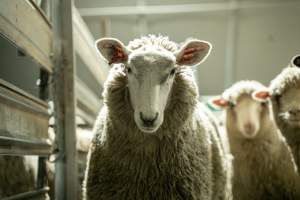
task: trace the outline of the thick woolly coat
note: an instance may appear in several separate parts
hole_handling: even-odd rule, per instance
[[[21,193],[27,192],[34,189],[35,185],[35,180],[33,168],[30,167],[25,161],[24,157],[14,156],[9,156],[1,155],[0,158],[0,199]]]
[[[243,136],[241,132],[237,129],[236,122],[234,116],[234,112],[231,107],[227,108],[226,113],[226,130],[228,134],[231,152],[234,158],[233,161],[234,174],[233,183],[233,199],[250,200],[261,200],[265,199],[280,200],[293,200],[300,199],[300,191],[299,178],[297,175],[297,169],[292,154],[288,145],[281,133],[278,129],[272,117],[271,109],[268,104],[266,104],[260,116],[260,128],[255,138],[248,139]],[[237,83],[232,87],[225,91],[223,94],[227,101],[235,104],[241,96],[247,95],[251,96],[254,91],[261,89],[266,90],[267,88],[255,81],[242,81]]]
[[[275,78],[271,81],[270,87],[272,94],[272,101],[274,117],[277,124],[282,133],[286,139],[292,151],[299,171],[300,167],[300,127],[292,127],[287,124],[287,122],[280,117],[280,108],[281,106],[279,100],[280,96],[284,95],[287,90],[291,88],[300,88],[300,68],[294,67],[288,67],[284,69],[283,69],[281,73]]]
[[[87,200],[121,200],[125,199],[136,200],[189,200],[230,199],[230,187],[228,175],[225,170],[229,165],[219,140],[216,129],[209,118],[202,109],[198,101],[198,90],[190,69],[184,67],[176,74],[174,83],[165,112],[164,122],[157,132],[152,134],[140,132],[133,119],[133,109],[128,98],[127,79],[122,66],[115,65],[111,70],[104,88],[104,106],[99,115],[95,128],[95,135],[90,148],[84,184],[84,195]]]

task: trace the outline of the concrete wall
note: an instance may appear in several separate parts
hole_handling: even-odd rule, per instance
[[[236,80],[245,79],[255,79],[267,84],[280,72],[282,68],[286,66],[293,55],[300,53],[300,5],[294,7],[288,6],[288,7],[268,9],[252,10],[248,10],[244,11],[239,14],[239,32],[237,40]]]
[[[300,0],[298,4],[286,5],[279,7],[248,9],[244,9],[237,12],[237,35],[235,38],[236,46],[233,64],[232,82],[243,79],[254,79],[260,81],[265,84],[269,84],[270,80],[285,67],[291,57],[295,54],[300,52]],[[197,77],[201,94],[206,95],[210,95],[217,94],[223,91],[225,87],[225,60],[227,51],[229,50],[226,44],[228,19],[229,17],[228,12],[214,12],[210,13],[196,14],[164,15],[147,16],[146,20],[147,24],[146,33],[150,33],[168,35],[173,40],[177,42],[183,42],[188,36],[210,41],[214,47],[211,55],[205,63],[195,69],[195,73]],[[132,16],[115,17],[109,18],[111,26],[109,31],[112,37],[117,37],[125,43],[140,35],[138,26],[140,17]],[[103,36],[103,27],[100,17],[84,18],[96,39]],[[96,6],[122,6],[135,5],[135,1],[108,1],[97,1]],[[147,4],[168,4],[199,3],[199,1],[193,0],[176,1],[166,0],[161,1],[148,1]],[[96,2],[92,0],[86,1],[76,0],[77,7],[93,7]]]

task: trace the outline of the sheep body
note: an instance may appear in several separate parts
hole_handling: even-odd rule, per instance
[[[291,67],[286,67],[276,78],[271,81],[270,87],[272,94],[272,100],[274,117],[276,122],[282,133],[285,137],[293,153],[298,169],[299,171],[300,165],[300,126],[291,126],[288,122],[284,117],[283,113],[288,111],[283,108],[284,104],[289,104],[291,100],[290,101],[282,102],[281,101],[282,98],[287,95],[288,92],[291,92],[292,89],[299,89],[296,92],[300,92],[300,68],[291,65]],[[297,93],[295,93],[293,99],[298,99],[298,103],[300,100],[299,95],[297,98]],[[294,107],[298,107],[300,110],[300,103]]]
[[[147,134],[141,131],[136,127],[133,117],[133,112],[128,97],[124,70],[121,65],[115,65],[110,72],[104,88],[104,105],[95,124],[95,133],[88,156],[88,166],[86,172],[84,184],[84,195],[87,200],[114,199],[118,200],[125,199],[158,199],[162,200],[175,199],[203,200],[214,199],[231,199],[231,194],[227,170],[228,165],[216,131],[217,131],[210,118],[206,115],[197,99],[199,95],[190,69],[183,67],[180,72],[176,75],[170,99],[169,105],[165,111],[165,121],[155,134]]]
[[[290,150],[284,138],[278,129],[269,112],[271,111],[269,107],[266,107],[261,114],[260,123],[260,127],[254,139],[245,138],[237,127],[232,108],[227,108],[226,113],[226,125],[231,151],[234,157],[233,165],[234,169],[233,194],[234,199],[252,200],[269,199],[300,199],[300,194],[299,179],[297,175],[297,170]],[[264,86],[257,82],[253,81],[242,81],[235,84],[223,93],[223,98],[236,105],[240,98],[245,97],[252,98],[252,93],[259,89],[268,90]]]
[[[0,198],[2,198],[14,195],[32,190],[35,188],[36,168],[34,165],[37,165],[37,160],[36,158],[36,163],[31,163],[32,160],[19,156],[7,156],[3,155],[1,156],[0,157]]]

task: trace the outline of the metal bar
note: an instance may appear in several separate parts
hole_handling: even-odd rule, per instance
[[[0,81],[0,137],[1,135],[0,144],[0,154],[5,154],[24,155],[28,154],[35,155],[43,155],[51,153],[50,149],[51,149],[50,143],[47,143],[48,118],[49,116],[47,112],[47,104],[40,100],[37,100],[35,97],[29,96],[21,90],[1,80]]]
[[[48,21],[49,19],[50,21],[51,16],[50,3],[52,3],[48,0],[42,0],[41,4],[40,6],[44,13]]]
[[[8,89],[6,90],[13,92],[11,93],[17,94],[28,99],[37,104],[42,106],[43,107],[47,108],[48,105],[47,104],[45,101],[41,100],[30,94],[21,89],[10,83],[5,81],[4,80],[0,78],[0,88]]]
[[[38,109],[31,105],[27,104],[23,102],[8,96],[4,95],[0,93],[0,100],[1,98],[3,102],[4,101],[8,103],[12,103],[17,107],[21,107],[26,110],[36,114],[41,115],[45,117],[48,117],[48,113],[45,111]]]
[[[46,10],[44,10],[36,4],[33,0],[29,0],[30,4],[38,11],[42,18],[43,18],[50,28],[52,27],[51,23],[50,23],[46,13]],[[41,6],[42,6],[46,9],[47,9],[46,4],[42,2],[41,1]]]
[[[16,138],[5,136],[0,136],[0,155],[37,155],[46,156],[50,154],[51,152],[51,145],[50,141],[44,140],[34,140],[30,139]],[[6,131],[0,130],[0,134],[7,135]]]
[[[230,2],[214,3],[207,3],[175,5],[143,6],[131,6],[113,7],[91,8],[83,8],[79,9],[79,13],[84,17],[101,16],[115,16],[138,15],[153,15],[162,14],[160,15],[169,14],[175,14],[198,13],[212,12],[229,11],[241,9],[258,8],[273,7],[290,6],[299,5],[299,1],[293,0],[294,1],[268,2],[239,2],[238,4]]]
[[[75,86],[75,63],[73,31],[72,14],[73,4],[73,0],[52,0],[53,8],[53,15],[54,45],[54,55],[53,59],[55,64],[53,78],[53,91],[54,107],[56,138],[59,156],[55,164],[55,200],[77,200],[78,198],[77,193],[78,179],[76,141],[75,114],[76,101]]]
[[[101,30],[100,30],[102,34],[100,35],[103,37],[111,37],[111,20],[107,17],[103,17],[100,22],[101,24]]]
[[[23,50],[36,61],[41,64],[43,68],[44,68],[50,72],[52,71],[53,64],[50,59],[51,55],[51,49],[52,33],[51,28],[49,23],[35,6],[32,2],[28,1],[10,0],[0,0],[0,33],[11,41],[17,46]]]
[[[46,194],[49,190],[49,188],[47,187],[37,190],[33,191],[31,191],[23,193],[8,197],[3,198],[0,200],[19,200],[30,199],[34,197],[39,196],[43,194]]]

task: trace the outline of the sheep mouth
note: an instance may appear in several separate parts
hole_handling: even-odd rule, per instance
[[[148,133],[152,134],[156,132],[159,127],[155,126],[151,127],[140,126],[139,128],[142,132],[147,133]]]
[[[296,125],[300,126],[300,118],[289,118],[287,121],[288,123],[292,125]]]
[[[290,118],[289,121],[294,122],[300,122],[300,118]]]
[[[290,117],[283,119],[288,126],[296,127],[300,127],[300,117]]]
[[[254,139],[256,137],[257,133],[258,132],[250,132],[252,133],[246,132],[242,132],[242,135],[247,139]]]

